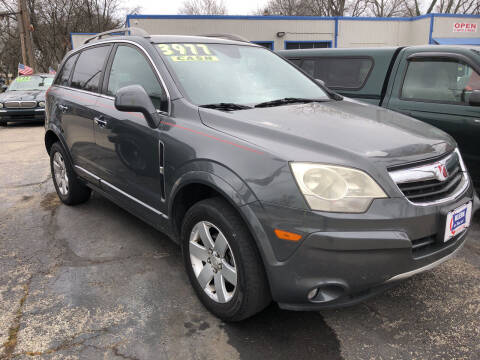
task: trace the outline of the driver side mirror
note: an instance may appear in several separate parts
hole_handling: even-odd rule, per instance
[[[8,88],[8,86],[4,85],[1,86],[1,91],[2,93],[6,91]]]
[[[326,87],[325,82],[323,80],[319,79],[315,79],[315,82],[324,87]]]
[[[469,105],[474,106],[480,106],[480,90],[475,90],[473,91],[472,91],[469,97]]]
[[[160,117],[149,96],[143,87],[139,85],[131,85],[120,88],[117,92],[115,98],[115,108],[120,111],[129,112],[139,112],[143,114],[148,124],[152,128],[157,128],[160,123]]]

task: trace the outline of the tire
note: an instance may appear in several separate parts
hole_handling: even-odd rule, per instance
[[[7,122],[5,121],[0,121],[0,127],[7,127]]]
[[[182,224],[181,235],[182,252],[185,266],[190,281],[197,295],[205,307],[212,313],[224,321],[238,321],[248,318],[264,309],[271,301],[269,287],[261,257],[248,228],[232,206],[220,198],[211,198],[198,202],[187,211]],[[200,281],[207,286],[200,285]],[[205,235],[207,239],[204,244]],[[211,275],[212,279],[208,281]]]
[[[68,205],[76,205],[85,202],[89,199],[91,192],[90,188],[81,183],[74,172],[71,164],[64,149],[58,141],[52,145],[50,152],[50,163],[52,178],[57,194],[62,202]]]

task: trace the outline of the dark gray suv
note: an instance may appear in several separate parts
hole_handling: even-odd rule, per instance
[[[99,36],[67,55],[47,95],[45,144],[51,158],[51,169],[56,190],[62,202],[72,205],[87,201],[92,190],[105,196],[169,236],[181,245],[186,269],[192,285],[203,304],[218,317],[231,321],[245,319],[267,306],[273,298],[284,309],[311,310],[349,305],[367,298],[400,280],[438,265],[461,248],[478,201],[454,140],[442,131],[419,121],[381,108],[360,103],[335,94],[271,51],[244,41],[210,37],[172,36],[151,36],[145,34],[103,38]]]

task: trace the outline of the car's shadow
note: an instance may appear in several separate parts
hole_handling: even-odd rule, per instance
[[[9,122],[7,126],[0,126],[0,129],[17,128],[42,127],[44,126],[44,122],[36,121],[22,121],[18,122]]]
[[[140,307],[156,309],[151,321],[144,325],[150,332],[173,334],[181,331],[186,340],[191,343],[197,337],[226,335],[226,340],[244,359],[271,358],[280,359],[311,358],[323,353],[327,359],[339,359],[339,343],[334,333],[327,325],[319,313],[283,311],[274,303],[259,314],[245,321],[237,323],[220,322],[201,305],[189,283],[185,273],[180,248],[164,235],[96,193],[87,203],[73,207],[60,205],[54,193],[48,193],[41,204],[44,211],[51,211],[55,218],[57,248],[64,248],[62,266],[55,284],[64,283],[60,289],[56,284],[56,292],[69,292],[65,296],[77,302],[91,303],[95,298],[95,305],[108,308],[112,300],[121,299],[127,309],[134,300],[137,306],[128,317],[134,319]],[[101,292],[93,286],[87,284],[102,284]],[[172,319],[162,324],[158,318]]]

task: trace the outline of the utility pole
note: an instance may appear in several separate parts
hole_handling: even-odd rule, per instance
[[[19,33],[21,46],[22,60],[23,64],[27,64],[27,59],[25,41],[25,36],[23,23],[23,19],[21,13],[21,0],[19,0],[18,9],[18,13],[16,14],[18,27],[19,29]]]
[[[24,63],[34,69],[35,72],[36,64],[34,53],[33,42],[30,31],[31,31],[31,26],[29,14],[28,9],[26,5],[26,0],[19,0],[18,6],[20,15],[16,17],[19,18],[18,24],[20,29],[20,35],[22,50],[22,56]],[[27,62],[27,54],[29,60]]]

